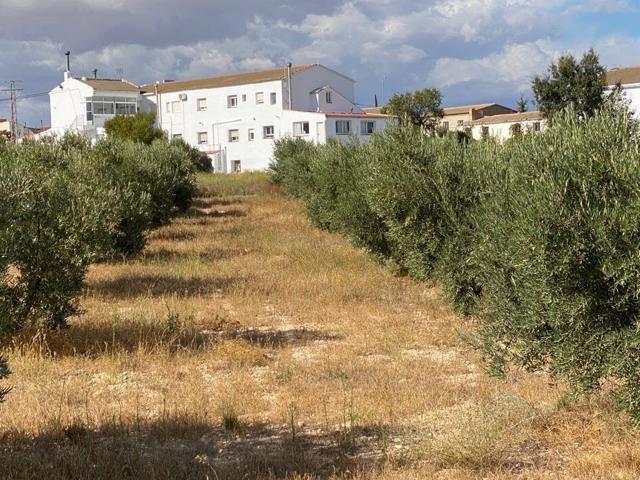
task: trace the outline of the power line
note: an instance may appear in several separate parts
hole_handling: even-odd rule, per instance
[[[16,100],[26,99],[31,98],[42,96],[45,96],[49,94],[49,92],[43,92],[41,93],[37,93],[24,95],[20,96],[16,96]],[[11,101],[11,98],[0,98],[0,102],[4,102]]]

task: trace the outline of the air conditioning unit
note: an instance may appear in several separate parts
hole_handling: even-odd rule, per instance
[[[186,101],[187,99],[187,94],[185,93],[180,93],[179,95],[179,99],[182,101]]]

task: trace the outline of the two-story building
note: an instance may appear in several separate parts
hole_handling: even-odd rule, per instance
[[[455,131],[461,129],[465,124],[488,117],[492,116],[510,114],[516,113],[516,111],[510,108],[494,103],[447,107],[443,108],[444,115],[438,125],[450,131]]]
[[[374,131],[385,128],[390,116],[364,113],[354,102],[354,80],[324,66],[314,64],[309,65],[294,65],[268,70],[188,80],[164,82],[142,86],[143,96],[156,106],[157,123],[172,138],[181,138],[206,152],[213,158],[215,171],[230,172],[265,169],[270,161],[275,140],[285,137],[300,137],[316,143],[324,143],[331,138],[345,140],[355,136],[366,141]]]

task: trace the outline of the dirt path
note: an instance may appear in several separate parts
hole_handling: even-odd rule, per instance
[[[142,258],[92,267],[82,304],[86,314],[72,321],[72,329],[37,337],[27,333],[15,341],[10,355],[15,389],[0,409],[0,478],[350,478],[632,478],[640,469],[637,437],[623,428],[625,420],[600,400],[557,409],[562,390],[549,387],[545,377],[515,372],[505,381],[491,380],[483,372],[477,356],[459,337],[473,328],[453,315],[437,289],[394,276],[341,238],[312,228],[297,203],[288,200],[264,183],[251,195],[200,198],[188,213],[154,234]]]

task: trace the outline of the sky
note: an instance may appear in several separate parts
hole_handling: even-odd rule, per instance
[[[30,96],[18,101],[18,121],[34,126],[49,122],[48,96],[31,96],[48,92],[63,80],[64,52],[70,49],[73,75],[90,76],[94,67],[101,78],[125,78],[140,84],[165,79],[184,79],[271,68],[293,63],[321,63],[356,80],[356,102],[371,106],[376,94],[381,101],[397,93],[435,86],[443,92],[445,106],[494,102],[513,107],[520,96],[531,99],[530,82],[535,75],[544,74],[549,63],[564,53],[578,56],[593,46],[606,67],[640,65],[640,0],[280,0],[0,0],[0,90],[8,88],[8,81],[17,80],[21,95]],[[11,116],[7,93],[0,91],[0,118]]]

